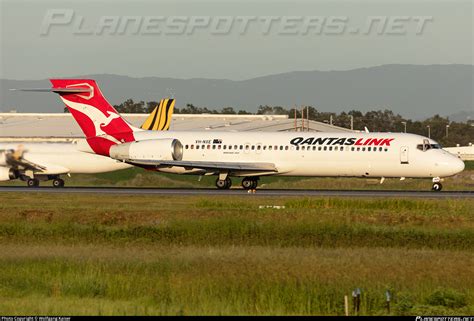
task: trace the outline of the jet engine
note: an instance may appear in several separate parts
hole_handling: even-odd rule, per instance
[[[183,152],[183,147],[180,141],[176,139],[155,139],[149,140],[137,141],[115,145],[110,148],[110,157],[120,160],[168,160],[182,160]]]
[[[0,181],[7,181],[12,180],[18,178],[18,173],[14,170],[10,168],[6,167],[0,166]]]

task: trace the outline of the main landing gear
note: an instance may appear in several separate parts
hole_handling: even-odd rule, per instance
[[[32,178],[26,177],[22,179],[25,180],[28,187],[39,187],[40,183],[40,181],[52,180],[52,186],[55,188],[59,188],[64,187],[65,183],[63,179],[62,179],[57,176],[53,177],[47,176],[39,176],[39,178],[35,177],[36,178]]]
[[[437,177],[433,178],[432,192],[433,191],[438,192],[442,190],[442,188],[441,179],[438,177]]]
[[[258,177],[245,177],[242,181],[242,187],[246,190],[255,190],[258,184]]]
[[[38,187],[39,185],[39,180],[35,178],[31,178],[27,180],[27,186],[30,187]]]
[[[245,190],[255,190],[258,184],[259,177],[244,177],[241,184]],[[218,189],[228,189],[232,186],[232,182],[230,178],[231,177],[226,176],[225,178],[221,177],[217,178],[216,182],[215,184]]]
[[[232,187],[232,182],[230,178],[231,177],[227,177],[224,179],[217,178],[216,182],[215,184],[218,189],[230,189],[231,185]]]
[[[59,178],[55,178],[57,179],[53,179],[52,185],[54,186],[52,187],[59,188],[64,187],[65,182],[63,182],[65,181]]]

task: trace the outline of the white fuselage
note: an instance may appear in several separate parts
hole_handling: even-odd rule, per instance
[[[440,148],[424,150],[419,146],[427,142],[433,146],[438,144],[434,141],[418,135],[399,133],[355,133],[299,132],[172,132],[160,132],[140,131],[134,133],[136,140],[171,138],[178,139],[183,145],[183,161],[274,163],[277,170],[276,175],[295,176],[342,176],[375,177],[445,177],[454,175],[464,170],[464,163],[456,157]],[[202,173],[202,171],[177,167],[162,167],[159,171],[183,174]],[[259,173],[242,173],[234,172],[230,175],[239,176],[259,175]],[[260,173],[260,175],[270,175],[274,173]]]
[[[0,143],[0,150],[6,150],[10,149],[14,150],[23,149],[23,158],[28,161],[46,168],[41,174],[48,175],[52,175],[72,173],[87,173],[85,174],[107,172],[133,167],[131,165],[114,160],[108,157],[94,154],[83,140],[79,140],[71,143],[67,143],[39,142],[35,143],[27,142],[23,143],[19,142],[11,143]]]

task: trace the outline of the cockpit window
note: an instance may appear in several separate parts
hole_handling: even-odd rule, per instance
[[[423,139],[423,144],[421,144],[417,145],[417,149],[421,150],[422,151],[426,151],[430,149],[440,149],[442,148],[440,144],[430,144],[428,140],[426,138],[424,141]]]

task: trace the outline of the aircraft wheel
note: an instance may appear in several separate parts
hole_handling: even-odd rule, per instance
[[[247,177],[243,179],[241,184],[244,189],[247,190],[252,189],[254,184],[254,182],[251,178]]]
[[[432,187],[432,191],[438,192],[442,190],[442,184],[440,183],[433,183]]]
[[[225,181],[226,181],[226,189],[230,189],[232,185],[232,179],[231,181],[230,177],[227,177]]]
[[[27,182],[27,186],[30,187],[38,187],[39,185],[39,180],[37,179],[28,179]]]
[[[55,179],[54,179],[52,183],[53,185],[53,187],[58,188],[64,187],[64,180],[63,180],[59,178]]]
[[[258,184],[258,180],[256,179],[255,178],[252,182],[252,184],[251,189],[255,190],[256,189]]]
[[[231,179],[228,177],[224,180],[217,179],[215,184],[218,189],[229,189],[231,187],[232,183]]]

